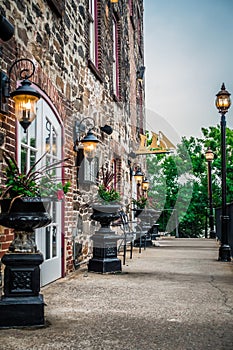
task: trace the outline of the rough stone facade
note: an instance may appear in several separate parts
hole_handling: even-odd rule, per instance
[[[3,0],[0,5],[0,13],[15,27],[15,32],[11,39],[7,41],[0,40],[1,53],[0,62],[0,70],[7,73],[11,65],[16,59],[25,58],[31,58],[36,66],[36,71],[33,77],[33,81],[44,93],[48,98],[62,121],[64,140],[63,139],[64,156],[70,158],[70,163],[74,167],[65,174],[72,180],[71,189],[65,199],[63,247],[64,249],[63,274],[67,274],[74,269],[74,259],[77,263],[88,258],[91,253],[90,235],[94,233],[95,223],[90,221],[91,210],[90,205],[94,199],[94,194],[97,190],[94,183],[84,183],[77,185],[77,154],[74,150],[74,127],[75,121],[80,121],[89,116],[95,120],[95,131],[98,138],[102,141],[98,153],[98,165],[115,165],[116,178],[120,179],[116,186],[122,194],[122,203],[124,207],[130,204],[132,196],[132,183],[129,153],[136,149],[139,141],[139,134],[143,132],[144,126],[144,82],[137,80],[137,73],[140,67],[144,67],[143,36],[143,0],[132,1],[120,0],[115,4],[108,0],[94,1],[82,0],[78,1],[70,0],[63,1],[47,0]],[[1,115],[1,126],[6,132],[4,147],[13,152],[17,143],[15,130],[16,126],[13,102],[9,101],[9,115]],[[92,62],[90,50],[90,4],[96,4],[97,16],[97,28],[95,33],[98,41],[97,56],[97,62]],[[0,235],[0,251],[1,257],[7,249],[13,235],[8,229],[1,228]],[[116,40],[117,68],[117,94],[114,88],[113,62],[114,58],[113,21],[115,21],[117,33]],[[110,136],[104,133],[99,129],[106,124],[110,125],[114,131]],[[74,246],[82,252],[79,257],[74,258]],[[132,162],[144,162],[138,158]],[[12,86],[16,81],[12,79]]]

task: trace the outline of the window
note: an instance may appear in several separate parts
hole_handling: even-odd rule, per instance
[[[118,42],[119,36],[118,29],[118,25],[117,20],[115,16],[113,16],[113,92],[118,98],[119,96],[119,59]]]
[[[37,132],[37,119],[35,119],[32,123],[28,129],[27,133],[24,133],[23,128],[19,127],[20,150],[20,157],[18,157],[18,162],[20,166],[20,168],[22,172],[23,172],[25,168],[28,172],[30,168],[36,162],[37,156],[37,148],[36,144]]]
[[[84,182],[89,183],[96,183],[96,181],[98,170],[98,158],[96,157],[90,161],[85,158],[84,159]]]
[[[77,186],[84,184],[96,183],[99,165],[99,161],[98,157],[96,157],[90,161],[83,157],[83,153],[79,151],[77,156],[80,158],[77,161]]]
[[[143,43],[142,36],[142,24],[141,15],[138,7],[137,16],[137,39],[139,50],[139,51],[142,57],[142,47]]]
[[[89,0],[89,58],[96,67],[98,67],[98,33],[97,28],[98,30],[97,23],[97,0]]]
[[[137,118],[138,122],[137,124],[139,128],[139,133],[142,134],[144,133],[143,120],[144,120],[143,115],[144,117],[143,102],[143,90],[140,84],[138,84],[137,101]]]

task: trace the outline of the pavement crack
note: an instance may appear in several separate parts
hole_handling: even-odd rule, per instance
[[[221,288],[221,287],[216,284],[216,281],[214,276],[212,274],[210,277],[210,282],[211,286],[217,290],[218,290],[218,291],[222,297],[223,303],[224,306],[228,309],[228,313],[233,314],[233,306],[229,303],[228,302],[229,299],[227,295],[227,292],[222,289]]]

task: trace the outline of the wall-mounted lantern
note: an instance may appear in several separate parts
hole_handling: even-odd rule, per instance
[[[137,199],[139,199],[141,195],[140,192],[140,187],[141,187],[144,176],[144,173],[142,173],[141,168],[138,166],[136,169],[136,170],[133,176],[134,176],[135,181],[137,185]]]
[[[147,178],[145,177],[142,182],[142,190],[146,192],[148,191],[149,187],[149,182]]]
[[[0,112],[4,114],[8,114],[8,98],[11,96],[15,103],[15,115],[20,124],[23,127],[25,134],[27,129],[32,122],[36,116],[36,105],[41,96],[31,85],[31,81],[29,80],[34,74],[35,70],[35,66],[33,62],[29,59],[19,59],[14,62],[10,68],[8,77],[5,73],[1,72],[0,79],[1,77],[0,90]],[[30,63],[32,69],[26,68],[20,68],[19,76],[22,81],[20,86],[17,87],[17,89],[11,92],[11,78],[12,70],[21,62],[25,62]]]
[[[144,176],[144,174],[142,172],[140,167],[138,167],[134,174],[135,180],[138,186],[141,186]]]
[[[95,123],[94,119],[90,117],[85,117],[87,118],[83,118],[80,122],[76,120],[75,127],[75,140],[74,149],[77,153],[80,150],[82,150],[85,158],[90,161],[95,157],[98,143],[100,143],[100,140],[94,135],[93,130],[95,127]],[[86,121],[91,121],[89,129],[86,135],[82,138],[81,137],[81,133],[85,132],[87,126],[83,123]]]

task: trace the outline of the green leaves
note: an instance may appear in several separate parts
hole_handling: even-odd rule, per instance
[[[162,209],[163,213],[158,222],[164,227],[159,228],[165,231],[170,216],[166,209],[170,211],[175,208],[178,214],[179,224],[179,233],[184,236],[196,237],[204,234],[209,204],[208,200],[207,163],[205,159],[205,153],[209,146],[214,153],[215,157],[212,163],[212,183],[213,205],[215,207],[221,206],[221,130],[220,125],[202,128],[203,137],[199,138],[191,137],[188,139],[184,136],[181,142],[177,147],[176,154],[159,157],[148,157],[147,160],[150,177],[150,189],[149,194],[156,209]],[[227,167],[226,171],[227,175],[227,202],[233,202],[233,130],[226,128],[226,147]]]
[[[136,206],[136,209],[144,209],[147,203],[147,198],[145,197],[140,197],[138,200],[134,199],[132,199],[133,204]]]
[[[0,190],[1,198],[27,197],[49,196],[53,196],[57,197],[57,192],[62,190],[66,194],[70,186],[70,182],[66,182],[63,186],[62,182],[58,182],[55,174],[55,170],[61,163],[67,159],[62,160],[42,167],[36,170],[36,167],[46,154],[46,153],[30,168],[28,172],[21,173],[19,169],[16,161],[12,155],[9,152],[5,151],[3,153],[3,158],[7,166],[3,172],[3,184]],[[59,196],[61,197],[61,193]]]
[[[120,199],[120,194],[112,188],[108,189],[105,188],[104,185],[100,185],[98,189],[98,193],[101,199],[102,198],[104,201],[109,202],[116,201]]]
[[[120,200],[120,196],[119,192],[114,189],[113,185],[113,181],[115,176],[114,172],[104,168],[104,166],[102,166],[99,171],[97,179],[98,187],[98,194],[100,198],[106,202],[111,202]]]

